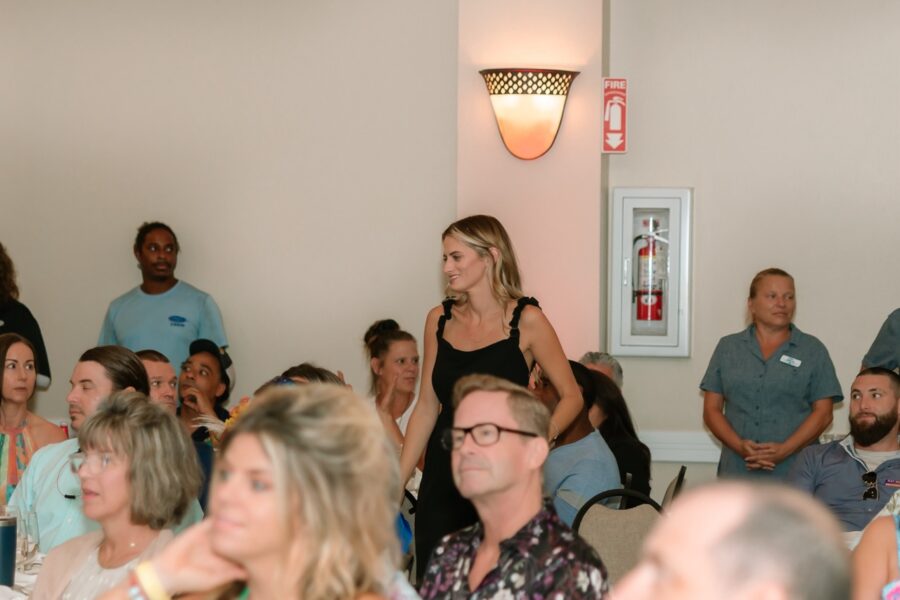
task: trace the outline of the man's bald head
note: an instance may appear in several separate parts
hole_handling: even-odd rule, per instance
[[[850,596],[850,565],[840,528],[826,509],[807,495],[781,486],[740,483],[723,483],[704,487],[684,494],[648,537],[640,564],[616,587],[615,600],[676,599],[711,600],[721,598],[801,600],[844,600]]]

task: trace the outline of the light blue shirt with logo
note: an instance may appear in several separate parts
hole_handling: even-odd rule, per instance
[[[210,295],[182,281],[178,281],[171,289],[161,294],[146,294],[138,286],[112,301],[107,311],[99,337],[99,345],[118,344],[134,351],[149,349],[157,350],[167,356],[178,374],[181,364],[187,359],[190,342],[202,338],[211,340],[221,347],[228,345],[219,308]]]

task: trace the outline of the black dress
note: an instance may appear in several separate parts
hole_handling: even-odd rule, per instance
[[[10,299],[8,303],[0,307],[0,334],[9,333],[17,333],[30,341],[35,349],[35,357],[39,374],[46,380],[37,382],[40,387],[48,387],[50,383],[51,372],[47,353],[38,323],[27,307],[16,300]]]
[[[443,337],[445,321],[452,318],[451,309],[454,301],[450,299],[443,301],[444,314],[440,317],[436,334],[438,345],[432,375],[432,385],[441,409],[427,445],[423,475],[419,491],[415,529],[417,581],[420,581],[432,551],[443,536],[473,524],[478,520],[473,505],[458,493],[452,478],[449,453],[440,443],[442,432],[453,425],[452,392],[457,379],[470,374],[485,374],[497,376],[524,386],[528,383],[530,368],[520,349],[518,323],[525,305],[539,306],[534,298],[520,298],[509,323],[510,337],[485,347],[471,351],[460,351],[451,346]]]

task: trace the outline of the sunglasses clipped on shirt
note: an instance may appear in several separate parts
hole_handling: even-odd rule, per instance
[[[862,475],[862,480],[866,487],[865,491],[863,493],[862,499],[867,500],[872,499],[877,500],[879,496],[879,492],[877,482],[877,474],[873,471],[868,471]]]

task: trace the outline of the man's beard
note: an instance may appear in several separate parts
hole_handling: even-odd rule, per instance
[[[898,422],[898,413],[894,410],[884,414],[875,415],[875,420],[870,424],[859,423],[854,417],[850,417],[850,431],[855,443],[863,447],[868,447],[880,441],[887,436]]]

